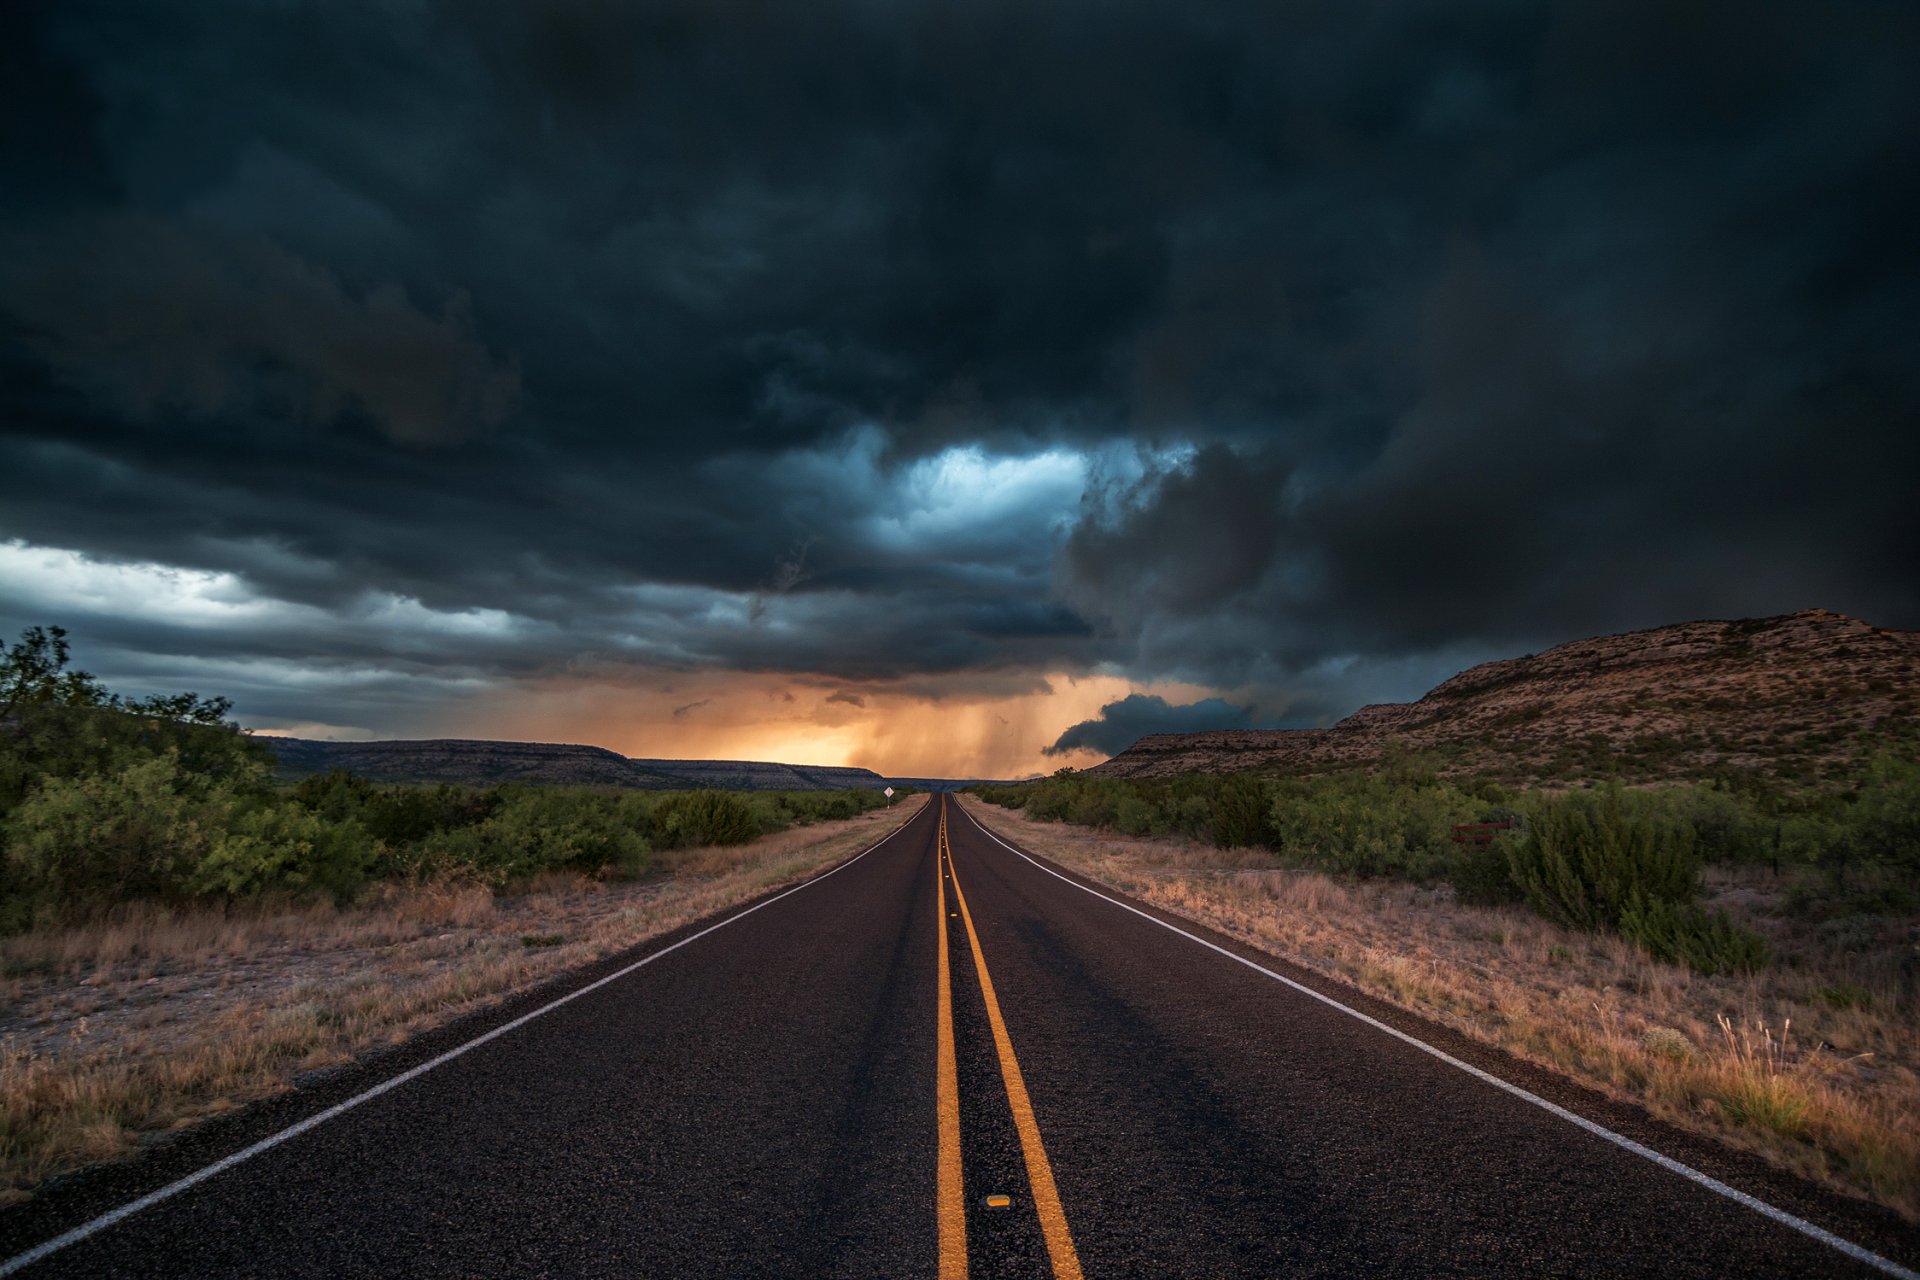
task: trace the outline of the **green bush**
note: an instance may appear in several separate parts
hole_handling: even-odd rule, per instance
[[[653,821],[662,847],[670,848],[747,843],[762,834],[762,827],[750,803],[737,793],[709,790],[670,794],[654,812]]]
[[[1228,775],[1213,797],[1211,831],[1213,842],[1220,848],[1268,846],[1274,842],[1275,829],[1269,818],[1270,801],[1268,787],[1252,775]]]
[[[190,693],[134,700],[114,694],[85,672],[72,670],[64,631],[33,627],[0,653],[0,929],[83,915],[125,900],[323,894],[345,900],[371,879],[462,869],[498,886],[550,869],[635,875],[647,869],[651,849],[660,845],[736,844],[798,824],[853,816],[887,802],[877,790],[773,793],[648,793],[506,786],[380,785],[339,770],[278,790],[270,783],[268,752],[225,720],[228,702]]]
[[[1161,815],[1155,806],[1137,795],[1129,793],[1118,797],[1114,807],[1113,827],[1121,833],[1132,836],[1143,836],[1161,833],[1163,829]]]
[[[1454,861],[1449,877],[1459,900],[1470,905],[1499,906],[1523,901],[1524,893],[1512,878],[1507,843],[1522,837],[1514,834],[1503,834],[1484,844],[1464,846]]]
[[[1630,902],[1686,904],[1697,895],[1699,876],[1691,828],[1656,817],[1629,815],[1618,788],[1609,788],[1598,797],[1574,795],[1540,804],[1523,838],[1506,842],[1509,874],[1530,907],[1545,918],[1566,925],[1588,929],[1616,929]]]
[[[1451,824],[1471,820],[1485,805],[1473,792],[1438,779],[1429,760],[1402,752],[1391,769],[1377,775],[1358,771],[1307,778],[1271,779],[1248,774],[1186,776],[1170,779],[1108,779],[1067,772],[1028,783],[975,789],[988,802],[1025,810],[1029,817],[1110,828],[1129,835],[1172,834],[1210,842],[1220,847],[1270,847],[1293,861],[1321,869],[1364,875],[1400,874],[1425,879],[1444,874],[1457,853],[1449,839]]]
[[[1654,958],[1671,963],[1682,963],[1705,974],[1727,971],[1751,972],[1765,966],[1770,958],[1766,941],[1756,933],[1734,924],[1724,911],[1708,912],[1696,905],[1636,897],[1623,908],[1618,928],[1622,936],[1645,948]]]
[[[502,801],[501,788],[478,789],[448,784],[400,784],[379,786],[341,769],[303,779],[292,789],[292,798],[328,821],[357,821],[376,840],[395,848],[420,842],[435,833],[473,825],[489,819]]]
[[[796,825],[851,818],[887,803],[887,799],[878,791],[866,789],[845,789],[820,791],[753,793],[747,798],[767,806],[761,821],[764,834]],[[897,790],[895,799],[902,798]]]
[[[1276,846],[1294,861],[1325,870],[1363,876],[1397,875],[1416,880],[1429,880],[1450,874],[1461,853],[1451,839],[1453,825],[1476,820],[1484,806],[1470,792],[1436,779],[1409,761],[1400,777],[1355,772],[1276,782],[1272,813]]]
[[[636,875],[648,865],[649,841],[622,812],[618,797],[577,788],[503,787],[497,807],[484,821],[443,829],[432,834],[420,846],[420,865],[437,871],[459,866],[498,886],[520,881],[542,871],[562,869],[594,874],[609,869]]]
[[[76,918],[128,899],[169,900],[214,896],[241,897],[270,892],[347,898],[365,882],[374,865],[377,850],[365,830],[352,821],[331,821],[271,795],[261,771],[249,777],[213,780],[184,768],[177,753],[169,751],[110,774],[70,779],[45,779],[5,822],[7,870],[14,885],[53,918]]]
[[[211,845],[187,879],[187,891],[199,896],[219,895],[236,898],[281,892],[295,896],[324,895],[342,903],[363,887],[375,867],[378,852],[372,837],[355,820],[329,821],[295,804],[281,802],[238,807],[225,814]]]
[[[109,774],[45,780],[12,810],[5,823],[7,877],[18,894],[39,899],[58,915],[77,915],[132,898],[174,899],[185,895],[189,878],[215,844],[217,813],[181,770],[177,753],[167,752]]]
[[[1681,785],[1634,793],[1640,813],[1658,812],[1692,829],[1696,854],[1702,863],[1756,863],[1775,857],[1779,824],[1749,797],[1720,786],[1705,784]]]
[[[1920,870],[1920,763],[1884,754],[1871,761],[1868,776],[1853,806],[1853,834],[1860,854],[1909,870]]]

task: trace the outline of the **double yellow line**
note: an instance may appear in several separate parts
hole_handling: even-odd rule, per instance
[[[1021,1144],[1033,1198],[1055,1280],[1082,1280],[1082,1271],[1022,1074],[1001,1012],[976,929],[954,869],[947,833],[947,804],[942,795],[938,830],[937,921],[938,942],[937,1047],[938,1176],[936,1200],[940,1280],[964,1280],[968,1273],[964,1184],[960,1143],[957,1062],[954,1045],[946,886],[950,882],[968,938],[997,1052],[1002,1078]]]

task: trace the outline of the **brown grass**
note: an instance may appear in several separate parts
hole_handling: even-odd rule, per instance
[[[571,967],[579,966],[823,869],[877,839],[925,801],[917,796],[892,809],[786,831],[743,846],[657,854],[659,874],[642,883],[605,884],[574,875],[547,874],[511,897],[459,880],[386,889],[352,909],[260,905],[250,910],[175,910],[132,905],[101,924],[0,939],[0,1205],[24,1199],[48,1176],[134,1153],[143,1144],[287,1087],[301,1074],[341,1066],[371,1048],[403,1040]]]
[[[1004,833],[1091,877],[1413,1011],[1695,1131],[1761,1155],[1814,1180],[1890,1206],[1910,1221],[1920,1221],[1920,1025],[1904,989],[1898,949],[1913,921],[1862,923],[1846,938],[1778,914],[1780,891],[1765,872],[1715,872],[1712,902],[1768,935],[1779,962],[1759,974],[1706,976],[1654,961],[1621,938],[1563,930],[1517,908],[1472,908],[1453,901],[1451,890],[1384,881],[1342,883],[1323,875],[1276,868],[1263,850],[1221,850],[1180,839],[1134,839],[1080,827],[1033,821],[968,796],[962,802]]]

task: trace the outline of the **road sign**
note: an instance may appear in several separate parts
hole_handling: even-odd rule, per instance
[[[891,799],[894,794],[894,790],[891,786],[884,788],[884,794],[887,798]]]

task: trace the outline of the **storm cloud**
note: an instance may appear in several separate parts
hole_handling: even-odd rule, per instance
[[[235,693],[241,718],[405,730],[430,708],[514,682],[739,671],[899,688],[1046,687],[1045,672],[1181,682],[1290,724],[1326,722],[1369,700],[1411,696],[1465,663],[1634,625],[1821,606],[1918,627],[1920,283],[1920,14],[1893,3],[1395,3],[1360,16],[1314,6],[990,3],[951,9],[834,1],[802,8],[726,3],[126,7],[75,2],[7,6],[0,55],[0,625],[63,622],[110,679]],[[1104,751],[1118,735],[1105,718],[1054,740]]]
[[[1102,706],[1098,717],[1068,727],[1043,753],[1052,757],[1089,749],[1109,756],[1123,751],[1144,735],[1242,728],[1252,727],[1253,708],[1236,706],[1221,699],[1207,699],[1184,705],[1172,705],[1160,696],[1134,694]]]

